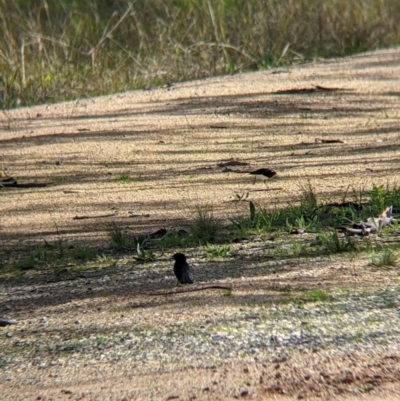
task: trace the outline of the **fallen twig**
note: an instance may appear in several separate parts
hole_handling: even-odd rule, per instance
[[[279,190],[283,190],[283,188],[281,187],[273,187],[275,188],[259,189],[250,189],[247,191],[252,192],[259,192],[270,191]]]
[[[112,212],[112,213],[103,214],[95,215],[77,215],[73,218],[74,220],[87,219],[96,218],[111,217],[116,215],[116,212]]]

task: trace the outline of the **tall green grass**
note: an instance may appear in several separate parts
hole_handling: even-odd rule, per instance
[[[27,105],[155,86],[173,82],[297,62],[316,57],[338,56],[398,44],[400,37],[400,1],[396,0],[152,0],[141,1],[108,0],[1,0],[0,5],[0,106],[7,108],[20,104]]]

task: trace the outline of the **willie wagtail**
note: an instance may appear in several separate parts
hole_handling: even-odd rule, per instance
[[[193,274],[192,270],[188,264],[186,260],[186,256],[184,254],[180,253],[176,253],[172,256],[175,260],[174,267],[174,272],[180,284],[193,284]]]

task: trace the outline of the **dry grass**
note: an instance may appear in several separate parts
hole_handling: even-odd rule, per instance
[[[144,2],[116,1],[111,3],[99,1],[77,2],[20,1],[4,1],[0,3],[0,71],[0,91],[4,107],[10,107],[86,97],[95,95],[155,86],[167,83],[300,62],[311,58],[337,56],[393,45],[399,42],[400,3],[396,0],[333,0],[325,1],[303,0],[200,1],[184,0],[169,2],[154,0]]]

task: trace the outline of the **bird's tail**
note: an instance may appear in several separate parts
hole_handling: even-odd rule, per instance
[[[191,272],[187,271],[185,271],[182,276],[182,284],[193,284],[193,278]]]

